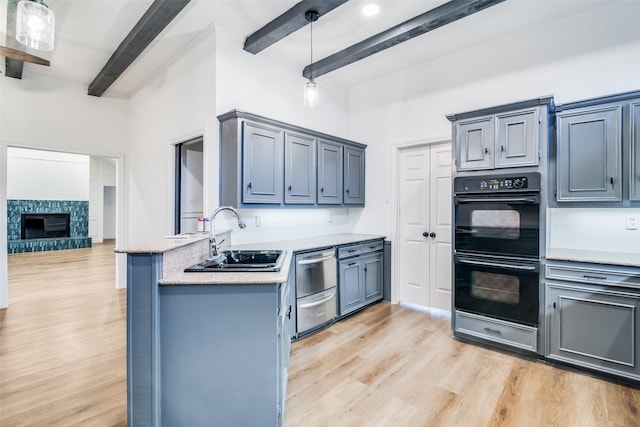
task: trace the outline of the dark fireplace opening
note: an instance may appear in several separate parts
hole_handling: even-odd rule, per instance
[[[67,213],[40,213],[38,214],[21,214],[21,239],[61,238],[70,237],[70,215]]]

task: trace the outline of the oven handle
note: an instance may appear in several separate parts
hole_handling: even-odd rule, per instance
[[[509,198],[474,198],[460,197],[456,197],[455,200],[456,203],[477,203],[498,202],[517,203],[521,203],[532,204],[539,203],[536,197],[531,197]]]
[[[335,257],[335,256],[332,252],[332,254],[319,258],[315,258],[305,259],[297,261],[298,266],[299,265],[304,265],[320,263],[326,261],[330,260]]]
[[[299,305],[298,309],[299,308],[308,308],[320,305],[331,299],[335,297],[335,292],[329,296],[320,300],[305,304]]]
[[[530,271],[535,271],[537,270],[536,266],[530,265],[516,265],[481,261],[475,261],[457,257],[456,261],[463,264],[475,265],[492,267],[505,268],[513,270]]]

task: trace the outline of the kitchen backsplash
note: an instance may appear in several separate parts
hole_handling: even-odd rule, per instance
[[[587,209],[577,208],[555,208],[548,210],[548,246],[552,248],[584,249],[591,250],[636,253],[640,253],[640,209],[592,208]],[[627,226],[634,227],[634,222],[636,229],[628,229]]]

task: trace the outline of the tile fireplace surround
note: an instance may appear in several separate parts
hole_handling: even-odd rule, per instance
[[[7,230],[8,254],[16,253],[85,248],[91,247],[91,239],[88,235],[88,201],[35,200],[15,200],[9,199],[7,203]],[[23,213],[37,214],[58,213],[68,213],[70,217],[70,236],[61,238],[21,239],[21,217]]]

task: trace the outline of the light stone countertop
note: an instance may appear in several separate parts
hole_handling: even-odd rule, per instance
[[[209,238],[209,233],[197,233],[185,239],[164,239],[115,251],[120,253],[147,254],[163,254],[163,279],[159,281],[159,285],[185,285],[189,284],[198,285],[223,284],[266,284],[283,283],[287,281],[291,264],[293,253],[326,248],[384,238],[386,236],[366,234],[353,234],[349,233],[311,237],[296,239],[246,244],[223,248],[225,250],[286,250],[283,266],[279,272],[196,272],[184,273],[184,268],[202,261],[208,256],[202,248],[208,246],[201,241]],[[194,255],[194,250],[199,252],[200,256]]]
[[[640,253],[631,253],[591,250],[586,250],[562,248],[548,248],[545,259],[549,260],[568,261],[603,264],[625,266],[636,267],[640,267]]]
[[[159,239],[127,247],[118,247],[113,250],[117,253],[159,254],[163,253],[189,245],[195,242],[209,238],[211,233],[209,232],[199,232],[197,233],[187,233],[175,236],[168,236],[163,239]],[[217,235],[221,233],[216,233]]]

